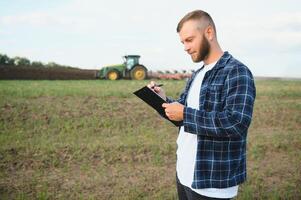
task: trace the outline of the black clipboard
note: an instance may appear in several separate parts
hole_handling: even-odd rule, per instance
[[[181,121],[174,121],[167,118],[169,117],[166,116],[164,108],[162,106],[163,103],[168,103],[156,93],[146,86],[132,93],[134,94],[141,99],[150,106],[154,109],[162,116],[166,119],[173,123],[175,126],[179,126],[181,125]]]

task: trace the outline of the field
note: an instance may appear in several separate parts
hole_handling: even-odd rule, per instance
[[[134,96],[132,92],[146,84],[146,81],[110,81],[87,80],[83,81],[0,81],[0,199],[144,199],[177,199],[175,183],[175,158],[177,130],[170,122],[162,119],[151,109]],[[248,180],[240,187],[238,199],[301,199],[301,81],[265,80],[256,80],[257,94],[253,120],[248,135]],[[170,96],[177,97],[185,85],[185,81],[159,81],[164,83],[164,87]]]
[[[0,63],[0,80],[96,80],[97,70],[90,70],[82,69],[67,67],[54,67],[32,66],[22,66],[2,65]]]

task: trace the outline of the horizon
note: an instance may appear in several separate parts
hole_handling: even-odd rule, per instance
[[[287,76],[267,76],[257,75],[253,75],[254,77],[254,79],[260,79],[264,80],[266,79],[279,80],[277,79],[284,80],[301,80],[301,77]],[[34,62],[40,62],[44,65],[46,65],[53,62],[63,67],[69,67],[84,70],[95,70],[97,71],[101,69],[99,68],[100,69],[90,68],[92,69],[86,68],[82,68],[78,66],[61,65],[61,64],[54,61],[47,62],[47,63],[45,62],[33,60],[31,60],[28,58],[20,56],[14,56],[16,57],[20,57],[24,58],[29,59],[31,63]],[[169,71],[172,75],[174,70],[178,71],[178,73],[182,73],[180,72],[184,70],[191,73],[196,70],[194,69],[188,69],[190,70],[184,69],[166,69],[160,70],[162,69],[158,69],[152,70],[154,69],[148,69],[148,72],[155,72],[155,73],[160,71],[164,72],[165,71]],[[10,58],[15,58],[10,56],[4,53],[2,53],[3,55],[7,55]],[[2,66],[6,66],[4,65],[2,65]],[[104,65],[103,67],[105,67]],[[0,53],[1,54],[1,51]],[[1,65],[0,66],[1,68]]]

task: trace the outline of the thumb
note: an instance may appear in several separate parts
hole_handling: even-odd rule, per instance
[[[167,103],[163,103],[162,106],[164,108],[168,107],[169,104]]]

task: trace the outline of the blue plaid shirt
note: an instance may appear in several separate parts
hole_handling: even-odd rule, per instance
[[[248,128],[251,122],[254,102],[256,94],[253,77],[249,69],[243,64],[234,58],[226,51],[213,68],[205,74],[200,91],[199,110],[187,107],[186,101],[189,89],[194,78],[200,70],[196,71],[188,81],[185,90],[177,101],[184,105],[184,119],[182,123],[185,131],[193,134],[197,134],[197,151],[192,188],[198,189],[205,188],[225,188],[234,186],[246,181],[246,141]],[[168,98],[167,100],[170,104],[173,100]]]

